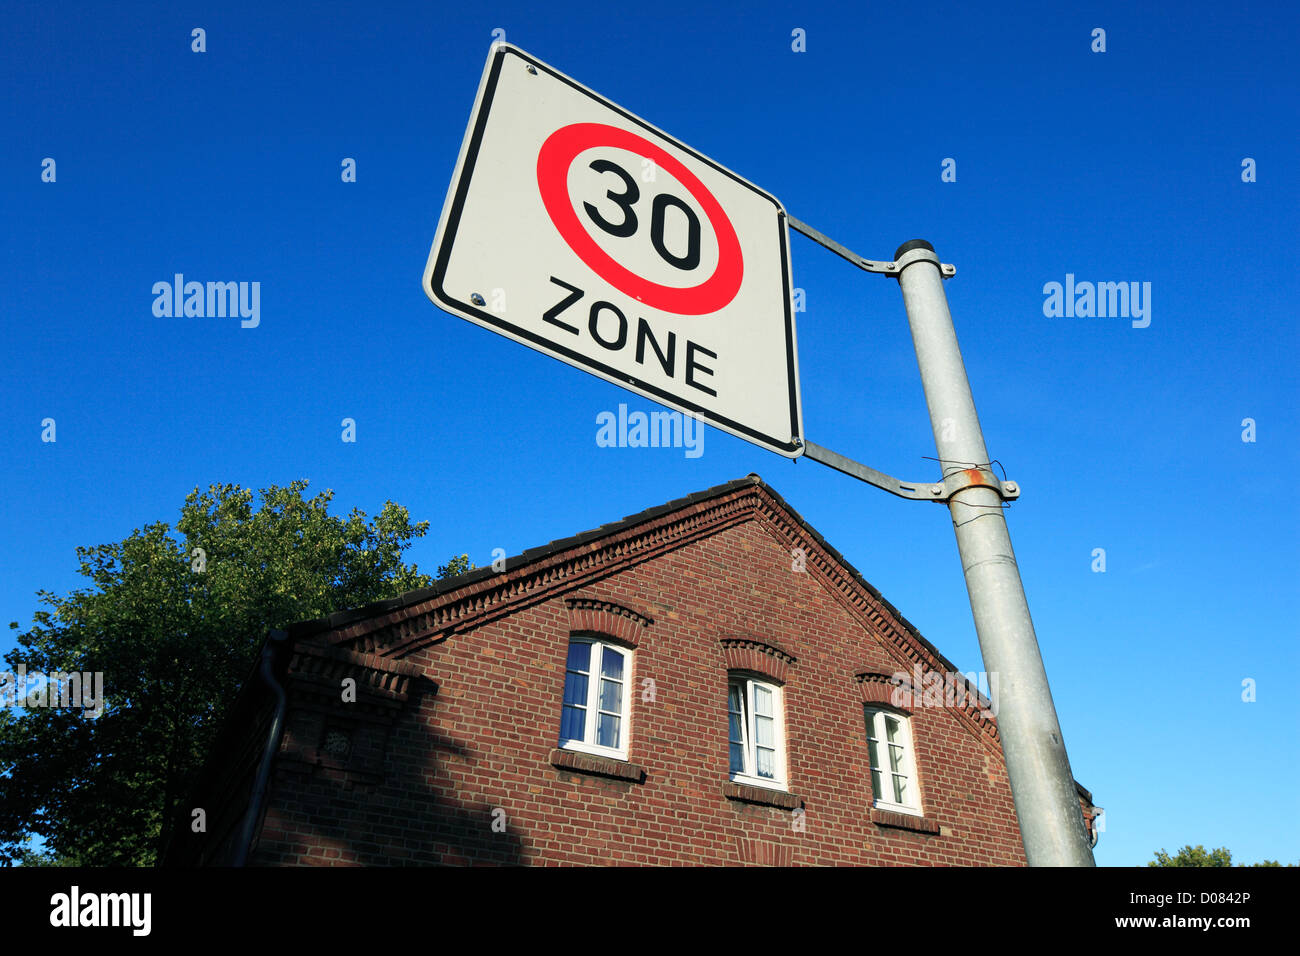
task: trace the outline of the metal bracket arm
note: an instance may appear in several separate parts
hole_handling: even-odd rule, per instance
[[[786,215],[789,226],[865,271],[889,275],[898,275],[906,264],[894,261],[881,261],[865,259],[828,237],[787,213]],[[945,278],[950,278],[955,275],[955,266],[948,264],[940,264],[941,275]]]
[[[900,497],[913,500],[926,500],[945,503],[957,493],[971,487],[991,487],[1004,501],[1017,500],[1020,492],[1016,482],[1001,482],[989,468],[973,467],[955,471],[939,482],[905,482],[871,468],[810,441],[806,441],[804,456]]]

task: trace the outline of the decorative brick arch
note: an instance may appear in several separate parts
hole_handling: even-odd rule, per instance
[[[756,637],[739,635],[720,638],[727,671],[750,671],[763,675],[783,684],[787,681],[790,669],[796,662],[796,657],[773,642]]]
[[[593,595],[579,595],[566,599],[571,632],[594,632],[614,638],[633,648],[637,648],[643,632],[654,622],[649,616],[608,599]]]
[[[886,706],[910,716],[911,712],[909,707],[900,705],[910,703],[912,690],[910,681],[882,672],[864,671],[856,673],[853,680],[858,689],[862,703]]]

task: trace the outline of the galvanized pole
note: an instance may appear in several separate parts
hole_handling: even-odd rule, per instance
[[[1026,858],[1030,866],[1095,866],[1085,831],[1080,805],[998,493],[977,476],[948,499],[985,668],[998,683],[997,720]],[[989,460],[942,284],[939,259],[929,242],[917,239],[902,245],[894,256],[944,477],[963,485],[959,472],[989,468]]]

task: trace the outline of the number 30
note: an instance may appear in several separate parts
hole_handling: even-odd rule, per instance
[[[670,194],[662,193],[655,196],[652,205],[650,236],[653,247],[663,260],[678,269],[686,271],[695,269],[700,264],[700,223],[694,212],[684,201]],[[640,199],[640,191],[633,177],[615,162],[599,158],[590,164],[590,168],[599,173],[612,172],[621,178],[626,188],[624,192],[616,193],[609,189],[605,195],[623,211],[622,222],[611,223],[590,203],[584,202],[583,207],[595,225],[611,235],[622,238],[631,237],[638,229],[638,219],[632,207]],[[670,205],[678,208],[686,217],[688,232],[687,250],[684,256],[677,256],[668,250],[664,242],[665,212]]]

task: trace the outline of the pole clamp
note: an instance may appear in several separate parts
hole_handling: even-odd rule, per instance
[[[955,265],[941,263],[936,253],[927,249],[915,248],[905,253],[895,261],[886,264],[886,268],[877,270],[896,277],[909,265],[923,261],[932,263],[939,269],[942,278],[950,278],[955,275]]]
[[[987,487],[997,492],[1003,501],[1018,500],[1020,493],[1018,483],[1011,481],[1002,482],[989,468],[971,467],[952,472],[940,482],[932,484],[926,489],[931,500],[945,502],[961,491],[974,487]]]

